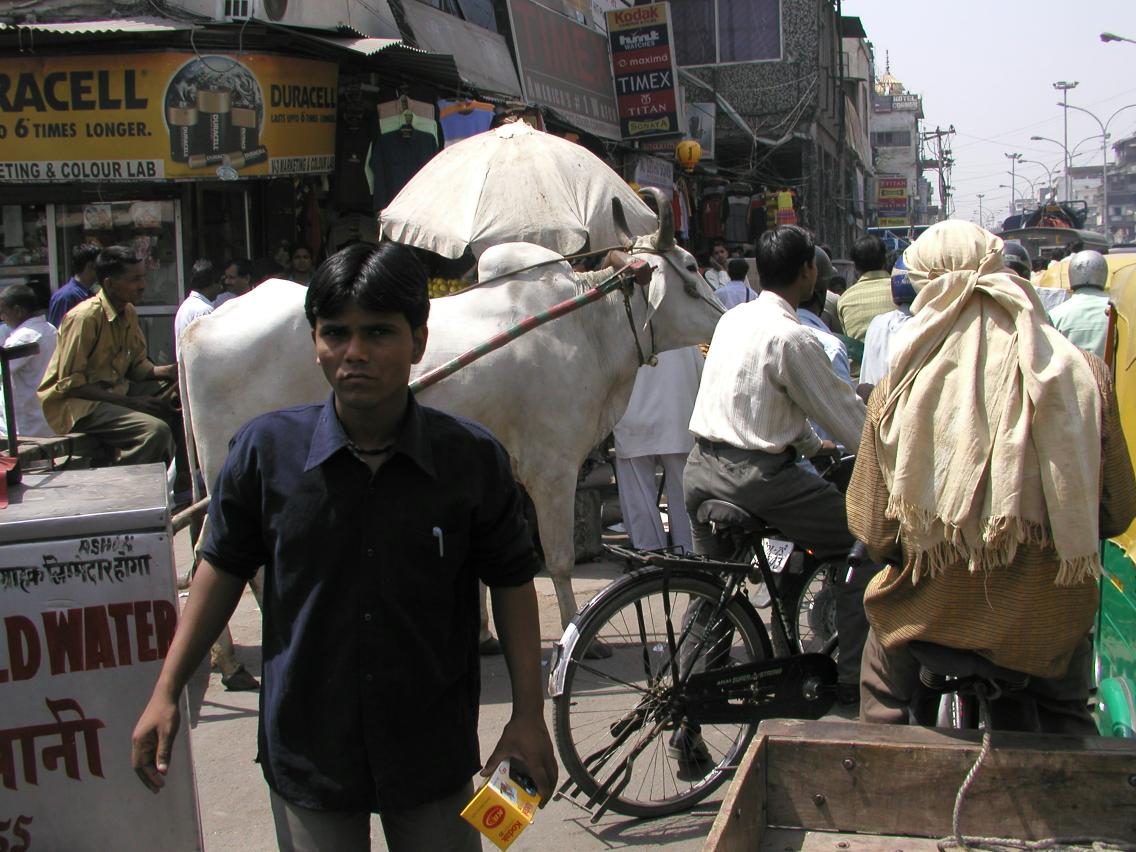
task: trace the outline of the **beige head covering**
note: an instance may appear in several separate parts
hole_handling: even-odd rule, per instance
[[[1003,270],[1002,240],[973,224],[953,220],[932,225],[903,255],[918,294],[902,344],[892,357],[890,387],[876,439],[881,468],[890,493],[887,517],[898,519],[906,537],[917,548],[914,579],[963,560],[971,571],[995,569],[1009,564],[1022,542],[1054,546],[1061,564],[1055,582],[1069,585],[1100,574],[1098,517],[1101,438],[1099,393],[1085,357],[1048,324],[1037,295]]]

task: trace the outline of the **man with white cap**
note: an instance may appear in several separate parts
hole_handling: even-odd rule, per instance
[[[1108,321],[1107,298],[1104,288],[1109,272],[1104,256],[1094,250],[1084,250],[1073,255],[1069,265],[1069,281],[1072,292],[1070,298],[1050,311],[1050,319],[1054,327],[1075,345],[1100,357],[1104,357]]]

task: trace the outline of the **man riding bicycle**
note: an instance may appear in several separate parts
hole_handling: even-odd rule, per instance
[[[697,440],[689,456],[684,478],[684,497],[691,519],[696,519],[698,506],[708,499],[721,499],[739,506],[822,558],[843,559],[855,543],[847,525],[843,495],[833,484],[795,464],[800,454],[810,458],[835,451],[834,442],[821,440],[808,421],[815,420],[851,453],[857,452],[866,409],[847,382],[837,376],[817,337],[797,319],[796,308],[812,295],[817,277],[814,242],[808,232],[798,226],[781,226],[763,233],[758,243],[756,262],[763,289],[758,299],[734,308],[720,319],[711,344],[689,428]],[[866,570],[837,590],[837,622],[840,648],[839,671],[842,701],[855,702],[858,692],[860,654],[867,631],[860,600],[870,572]],[[714,555],[715,541],[708,524],[692,521],[695,552]]]

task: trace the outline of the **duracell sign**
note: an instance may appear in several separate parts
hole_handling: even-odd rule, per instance
[[[338,67],[333,63],[263,54],[200,55],[182,51],[111,56],[48,57],[0,59],[0,182],[156,180],[325,173],[333,170]]]

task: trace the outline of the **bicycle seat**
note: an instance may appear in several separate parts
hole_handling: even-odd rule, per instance
[[[908,648],[921,667],[920,678],[926,686],[940,690],[948,677],[961,681],[984,681],[997,684],[1003,691],[1022,690],[1029,683],[1029,675],[995,665],[974,651],[957,649],[922,641],[910,641]]]
[[[698,522],[711,524],[718,528],[736,528],[748,533],[754,533],[765,535],[773,531],[771,527],[742,508],[732,503],[723,500],[711,499],[705,501],[699,505],[696,515]]]

